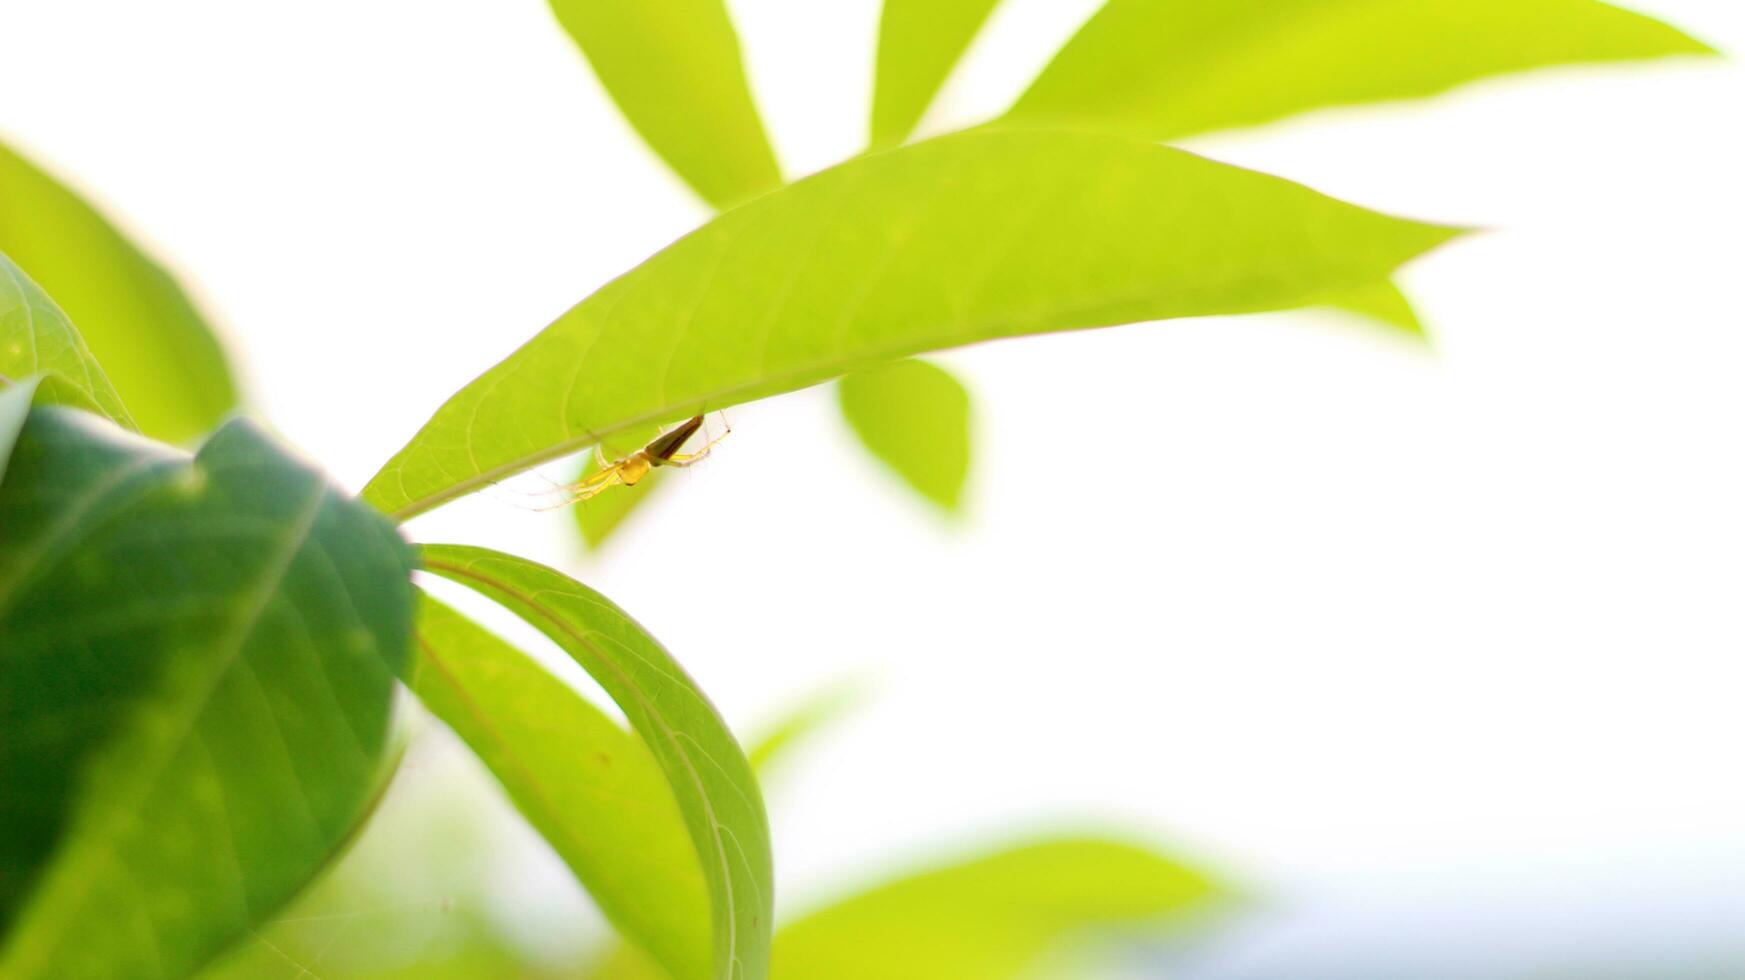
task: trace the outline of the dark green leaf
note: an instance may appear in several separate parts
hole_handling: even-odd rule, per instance
[[[223,351],[207,323],[172,278],[80,198],[19,155],[0,144],[0,250],[9,254],[66,312],[145,434],[180,443],[205,434],[236,406],[237,397]],[[44,367],[72,379],[58,367]]]
[[[1288,308],[1384,277],[1400,264],[1459,234],[1456,230],[1388,217],[1328,198],[1295,184],[1162,147],[1097,134],[981,131],[951,136],[851,161],[726,213],[590,297],[448,401],[366,487],[366,499],[402,519],[541,463],[628,430],[799,388],[905,355],[1009,336],[1179,317]]]
[[[949,513],[959,510],[970,463],[970,396],[959,381],[943,369],[921,360],[908,359],[855,372],[844,377],[838,385],[839,403],[847,422],[866,447],[914,490]]]
[[[1207,3],[1172,0],[1110,0],[1068,43],[1005,117],[1010,124],[1086,127],[1158,141],[1270,121],[1318,108],[1429,96],[1477,79],[1546,66],[1714,53],[1707,46],[1658,21],[1594,0],[1219,0]]]
[[[554,570],[515,557],[479,548],[445,545],[424,548],[425,568],[488,596],[542,631],[578,662],[617,703],[658,762],[677,801],[710,890],[715,977],[761,979],[767,972],[773,893],[768,827],[760,792],[741,748],[709,701],[659,643],[609,600]]]
[[[609,94],[650,147],[706,201],[717,208],[731,206],[781,185],[781,176],[747,83],[738,40],[723,0],[550,0],[559,21],[580,46]]]
[[[377,514],[337,493],[317,473],[288,457],[246,421],[222,427],[194,458],[127,436],[90,414],[40,407],[30,414],[0,489],[0,854],[0,975],[13,979],[73,977],[182,977],[265,918],[321,868],[354,827],[376,787],[394,687],[411,628],[410,552]]]
[[[418,655],[409,682],[424,703],[455,731],[493,772],[522,813],[572,869],[616,928],[658,959],[676,979],[707,980],[712,961],[709,894],[697,853],[662,770],[646,746],[526,655],[429,596],[423,596],[417,628]]]
[[[129,429],[136,429],[132,417],[81,336],[59,307],[5,254],[0,251],[0,376],[16,379],[42,375],[41,393],[44,404],[68,404],[94,411]]]
[[[952,70],[1000,0],[885,0],[880,23],[874,100],[871,122],[871,143],[876,149],[895,145],[908,138]]]

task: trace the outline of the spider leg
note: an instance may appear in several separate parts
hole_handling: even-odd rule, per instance
[[[695,464],[708,456],[713,448],[732,433],[730,427],[720,435],[712,439],[699,450],[693,453],[675,453],[660,464],[682,468]]]
[[[566,503],[577,503],[585,501],[614,486],[622,484],[621,464],[611,464],[569,488],[570,495]]]

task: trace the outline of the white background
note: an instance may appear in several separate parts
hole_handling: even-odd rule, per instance
[[[566,518],[499,489],[412,524],[419,539],[487,543],[566,566],[641,617],[745,731],[815,688],[852,677],[870,686],[865,706],[794,763],[775,800],[783,899],[804,900],[899,858],[1076,822],[1126,829],[1193,853],[1264,889],[1396,892],[1575,877],[1627,889],[1745,880],[1745,468],[1745,338],[1744,73],[1717,60],[1552,72],[1480,85],[1429,103],[1318,115],[1283,127],[1200,142],[1195,148],[1389,211],[1495,229],[1414,264],[1404,277],[1437,337],[1430,352],[1330,313],[1179,322],[985,345],[942,358],[971,383],[978,408],[971,516],[954,527],[927,512],[853,446],[824,388],[730,411],[734,434],[595,559],[580,555]],[[259,412],[355,488],[443,399],[577,300],[706,218],[707,211],[634,140],[540,0],[317,0],[286,6],[213,1],[6,0],[0,8],[0,134],[88,192],[181,272],[229,334]],[[791,176],[857,152],[864,132],[877,8],[875,0],[733,2],[766,118]],[[1008,0],[927,126],[944,130],[999,110],[1095,4],[1088,0]],[[1745,7],[1734,0],[1640,2],[1723,49],[1745,50]]]

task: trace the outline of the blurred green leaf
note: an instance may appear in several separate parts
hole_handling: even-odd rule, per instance
[[[808,698],[784,712],[752,739],[747,752],[748,760],[761,780],[767,780],[769,770],[797,746],[838,720],[860,701],[859,688],[843,685],[826,689]]]
[[[871,123],[871,143],[874,148],[892,147],[909,137],[953,69],[1000,0],[885,0],[879,30],[876,76]]]
[[[1045,958],[1071,952],[1074,946],[1098,938],[1138,938],[1164,930],[1203,926],[1232,896],[1204,873],[1140,847],[1097,838],[1058,838],[996,852],[893,881],[787,923],[776,933],[771,978],[781,980],[1002,980],[1033,975]],[[663,980],[661,969],[634,948],[619,945],[586,974],[592,980]]]
[[[1427,337],[1427,332],[1408,297],[1391,281],[1381,280],[1372,284],[1343,292],[1327,305],[1361,316],[1400,330],[1410,335],[1421,338]]]
[[[1313,109],[1428,96],[1482,78],[1547,66],[1713,53],[1709,47],[1658,21],[1593,0],[1219,0],[1213,3],[1166,0],[1109,0],[1050,63],[1004,118],[1010,124],[1086,127],[1158,141],[1267,122]]]
[[[656,956],[678,979],[709,978],[712,963],[709,893],[690,835],[660,766],[644,744],[523,653],[429,596],[423,596],[417,628],[417,656],[409,682],[422,701],[466,742],[503,785],[515,805],[566,862],[616,928]]]
[[[982,131],[960,134],[854,160],[727,212],[593,295],[450,399],[366,487],[366,500],[402,519],[635,426],[668,421],[799,388],[909,354],[1016,335],[1189,316],[1289,308],[1372,280],[1458,234],[1457,230],[1388,217],[1322,196],[1301,186],[1164,147],[1090,134]]]
[[[0,378],[0,482],[3,482],[14,445],[27,419],[40,378],[30,378],[20,381],[7,381]]]
[[[171,442],[185,442],[207,433],[236,406],[237,397],[225,356],[212,330],[175,281],[88,204],[17,153],[0,144],[0,247],[65,310],[145,434]]]
[[[481,592],[541,630],[579,663],[618,705],[660,765],[681,811],[710,892],[715,977],[762,979],[767,973],[773,892],[768,825],[759,788],[741,749],[710,702],[658,642],[606,598],[554,570],[509,555],[473,547],[438,545],[423,548],[425,569]]]
[[[1058,839],[1015,848],[892,882],[784,925],[777,936],[772,975],[777,980],[934,980],[1001,980],[1017,976],[1044,955],[1099,931],[1155,929],[1210,910],[1224,892],[1206,874],[1137,846],[1097,839]]]
[[[730,207],[781,185],[781,175],[748,85],[736,33],[723,0],[550,0],[557,18],[583,51],[607,91],[647,144],[706,201],[717,208]]]
[[[865,446],[914,490],[949,513],[959,511],[970,464],[970,397],[960,382],[943,369],[922,360],[907,359],[860,370],[843,377],[838,386],[839,404],[846,421]]]
[[[0,488],[0,819],[0,973],[6,977],[182,977],[267,917],[315,874],[350,835],[377,785],[395,683],[411,629],[410,552],[380,516],[339,494],[316,472],[287,456],[246,421],[228,423],[193,457],[131,437],[85,412],[39,407],[30,413]]]
[[[46,383],[41,385],[44,403],[68,404],[94,411],[127,428],[136,429],[133,419],[81,336],[62,311],[4,252],[0,252],[0,376],[16,379],[42,374]]]

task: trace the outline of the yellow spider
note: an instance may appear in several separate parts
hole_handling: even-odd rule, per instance
[[[594,448],[600,466],[596,472],[570,488],[572,502],[585,501],[614,486],[634,486],[654,468],[664,466],[687,467],[706,457],[714,446],[731,431],[726,431],[706,444],[702,449],[694,453],[681,453],[677,451],[703,426],[704,416],[698,414],[657,437],[640,450],[620,460],[607,462],[600,446]]]

